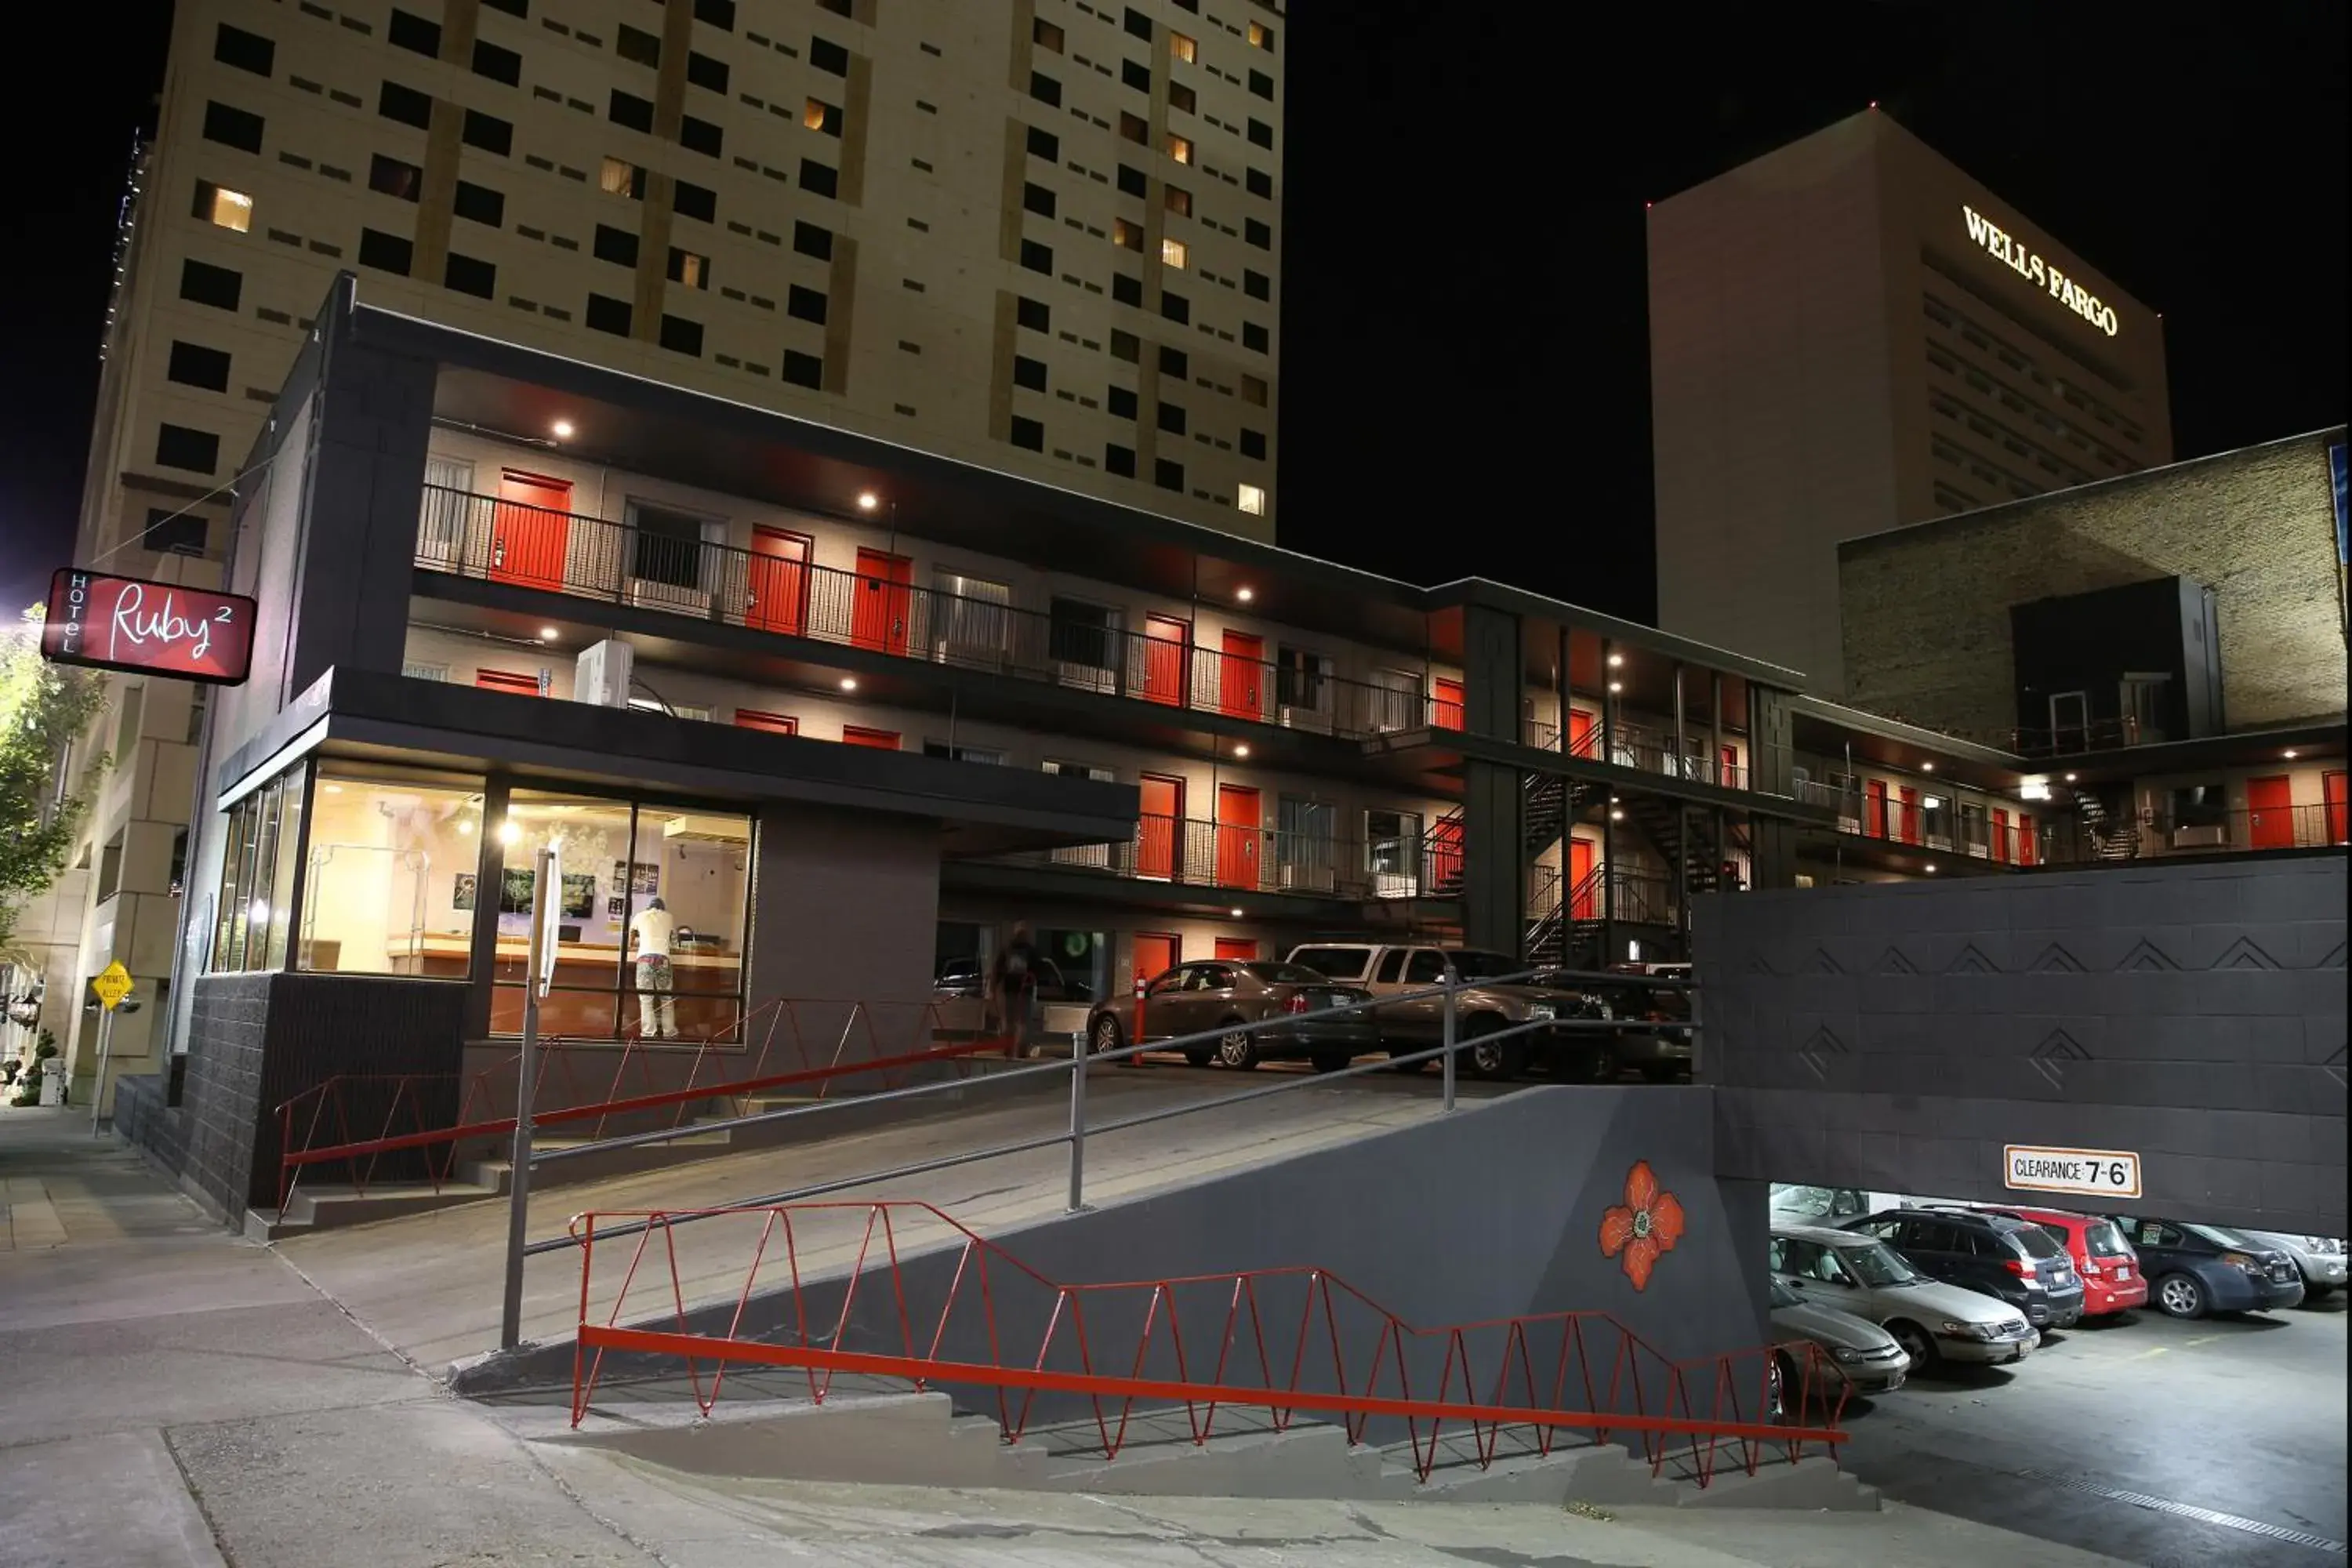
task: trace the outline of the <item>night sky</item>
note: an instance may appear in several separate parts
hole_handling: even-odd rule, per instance
[[[2177,454],[2190,458],[2342,422],[2346,416],[2347,7],[2313,3],[2167,7],[1825,1],[1797,7],[1537,7],[1297,0],[1279,41],[1287,72],[1280,513],[1284,545],[1420,582],[1483,574],[1643,620],[1654,608],[1643,207],[1873,101],[2165,318]],[[21,159],[5,265],[13,318],[0,363],[9,430],[0,484],[0,580],[12,604],[28,603],[69,547],[86,449],[112,235],[127,149],[161,81],[164,6],[57,7],[44,25],[81,34],[53,58],[89,61],[65,113],[45,94],[11,94],[3,111]]]

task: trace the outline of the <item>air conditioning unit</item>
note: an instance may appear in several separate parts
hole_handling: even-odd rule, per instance
[[[1286,705],[1279,708],[1279,722],[1282,727],[1328,735],[1332,731],[1333,721],[1330,713],[1313,708]]]
[[[1286,862],[1279,865],[1279,888],[1284,891],[1321,893],[1328,894],[1334,890],[1336,884],[1335,869],[1328,865],[1311,865]]]
[[[592,645],[578,655],[575,663],[574,699],[579,701],[606,707],[627,709],[633,675],[634,649],[625,643],[608,638]]]
[[[633,606],[653,608],[704,618],[709,618],[712,597],[708,592],[650,579],[634,578],[629,582],[625,601]]]

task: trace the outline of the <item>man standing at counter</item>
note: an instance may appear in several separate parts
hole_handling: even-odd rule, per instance
[[[629,938],[634,950],[642,1038],[676,1038],[677,1034],[671,956],[675,946],[677,922],[658,896],[630,921]]]

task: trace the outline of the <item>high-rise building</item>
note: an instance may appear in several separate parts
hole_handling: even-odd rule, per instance
[[[135,160],[76,557],[117,572],[211,584],[230,545],[228,492],[339,269],[356,269],[370,300],[420,317],[1265,541],[1274,533],[1283,7],[1274,0],[1142,0],[1098,6],[1057,0],[181,0],[154,139]],[[148,994],[169,973],[194,754],[188,691],[160,681],[137,708],[126,684],[92,750],[110,749],[116,773],[91,821],[83,974],[121,957]],[[112,1049],[137,1058],[161,1007],[119,1026]],[[499,433],[554,444],[554,428]]]
[[[1649,290],[1660,625],[1803,670],[1812,690],[1843,689],[1837,546],[1841,541],[2167,463],[2172,458],[2161,319],[1990,192],[1874,108],[1654,205],[1649,215]]]

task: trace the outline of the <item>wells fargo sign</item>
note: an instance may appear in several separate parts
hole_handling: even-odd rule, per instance
[[[248,597],[68,568],[54,574],[42,635],[43,657],[58,663],[174,677],[210,684],[236,685],[248,679],[255,629],[256,602]]]
[[[2011,235],[1965,204],[1962,209],[1969,238],[2033,284],[2045,287],[2053,298],[2111,338],[2116,336],[2120,326],[2116,310],[2097,299]]]

